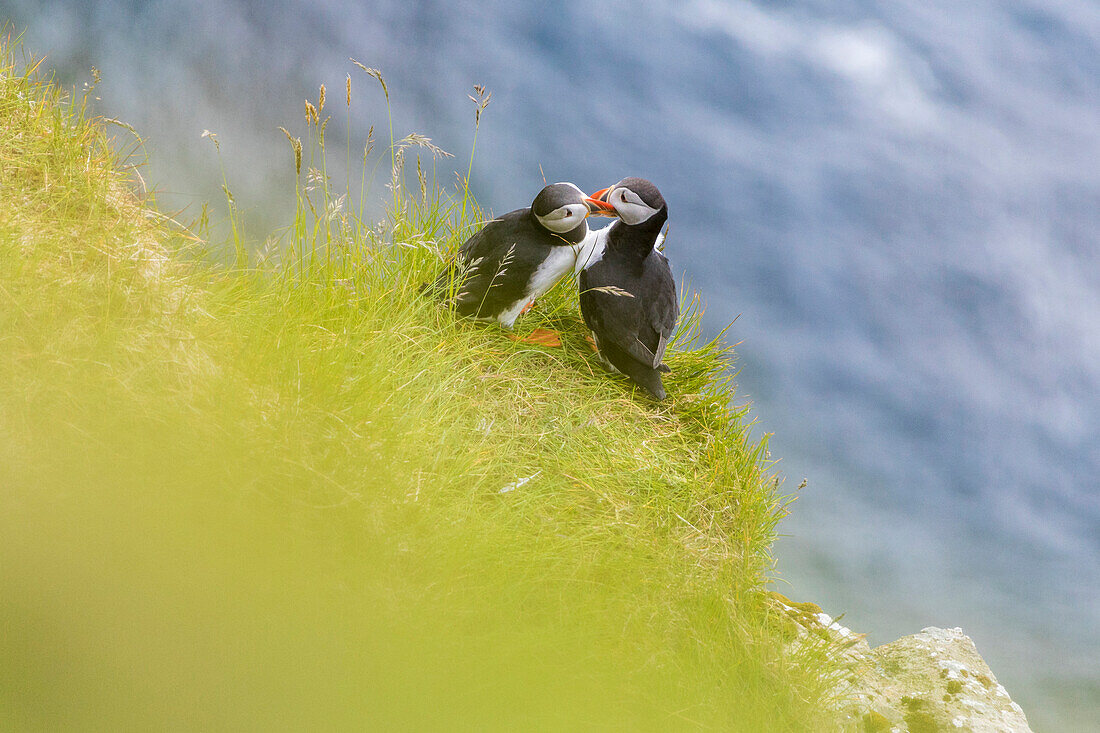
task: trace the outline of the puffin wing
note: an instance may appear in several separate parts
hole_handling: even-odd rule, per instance
[[[523,224],[529,209],[522,209],[511,212],[491,221],[474,234],[459,248],[456,266],[460,269],[462,279],[455,297],[455,305],[480,308],[489,298],[488,290],[494,281],[502,278],[507,271],[508,263],[504,260],[510,257],[509,250],[524,237]]]
[[[656,369],[661,367],[668,344],[672,337],[679,314],[679,303],[676,295],[675,284],[667,259],[656,251],[647,258],[643,272],[641,301],[643,315],[636,339],[638,345],[645,350],[640,353],[651,355],[651,361],[639,358],[639,354],[632,350],[632,355]]]
[[[674,330],[679,311],[674,282],[667,260],[657,252],[646,259],[642,274],[627,290],[613,283],[603,282],[598,267],[582,272],[581,284],[582,314],[588,327],[597,333],[601,341],[609,341],[637,361],[654,369],[659,368]]]

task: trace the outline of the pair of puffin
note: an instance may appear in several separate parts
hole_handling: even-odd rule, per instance
[[[470,237],[460,249],[455,262],[436,278],[434,289],[454,292],[451,301],[458,314],[499,322],[508,329],[533,300],[547,292],[559,279],[575,269],[579,281],[581,313],[603,363],[613,370],[624,374],[658,400],[666,398],[660,374],[669,370],[662,360],[679,314],[675,283],[667,260],[657,248],[667,216],[667,206],[656,186],[643,178],[629,177],[588,197],[573,183],[554,183],[542,189],[529,207],[513,211],[494,220]],[[588,227],[587,218],[593,215],[617,218],[610,226],[595,231]]]

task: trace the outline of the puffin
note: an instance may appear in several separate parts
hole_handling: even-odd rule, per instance
[[[659,401],[668,397],[660,377],[671,370],[662,361],[679,316],[679,304],[674,280],[668,261],[658,247],[663,241],[661,231],[667,220],[667,204],[654,184],[643,178],[629,177],[595,193],[586,201],[593,210],[601,203],[611,205],[618,220],[600,230],[580,248],[576,265],[581,313],[601,359],[611,370],[624,374]]]
[[[562,277],[574,270],[578,250],[591,247],[595,234],[587,225],[586,217],[596,214],[614,216],[614,208],[606,202],[588,199],[583,191],[573,183],[561,182],[545,186],[528,207],[509,212],[491,221],[467,240],[460,248],[455,261],[442,271],[431,288],[436,292],[446,294],[458,314],[488,321],[496,321],[510,330],[517,317],[537,298],[544,294]]]

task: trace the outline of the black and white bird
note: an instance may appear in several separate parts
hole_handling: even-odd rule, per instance
[[[579,251],[577,265],[581,313],[603,361],[614,370],[624,374],[660,401],[667,396],[660,373],[671,371],[662,361],[679,315],[679,304],[674,281],[668,261],[657,247],[662,238],[661,231],[667,219],[667,205],[656,186],[643,178],[629,177],[592,195],[588,200],[590,208],[604,202],[613,208],[618,220],[600,231]]]
[[[436,292],[452,295],[450,299],[459,314],[485,320],[496,320],[508,329],[528,305],[546,292],[561,278],[574,269],[577,253],[583,247],[590,248],[594,234],[587,225],[586,217],[592,214],[614,215],[612,207],[604,202],[590,201],[574,183],[549,184],[541,190],[529,207],[513,211],[493,220],[469,238],[459,250],[456,260],[438,276],[433,288]]]

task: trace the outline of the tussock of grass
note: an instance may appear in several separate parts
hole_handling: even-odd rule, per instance
[[[323,105],[297,151],[289,132],[288,171],[300,165],[294,221],[266,259],[251,254],[234,227],[234,268],[194,256],[195,241],[131,194],[107,127],[17,58],[18,44],[6,39],[0,60],[0,514],[0,619],[0,719],[18,729],[179,727],[229,729],[360,727],[367,720],[377,729],[714,728],[753,730],[833,730],[824,706],[826,651],[790,651],[766,607],[762,588],[782,501],[769,474],[764,441],[750,439],[726,369],[727,347],[699,336],[698,301],[691,301],[670,357],[669,403],[657,406],[602,370],[585,343],[572,289],[559,286],[516,326],[520,335],[542,326],[562,331],[562,348],[548,349],[507,340],[497,328],[461,321],[418,292],[483,214],[462,187],[452,196],[435,182],[433,149],[412,137],[389,148],[392,200],[383,222],[371,222],[325,179]],[[417,186],[405,187],[404,169],[419,152]]]

